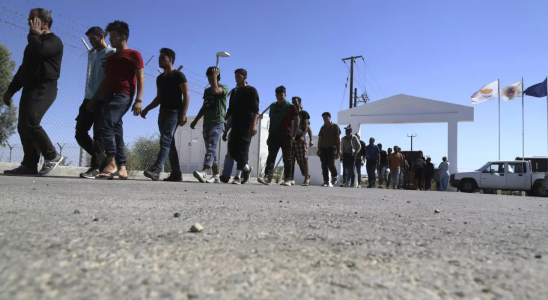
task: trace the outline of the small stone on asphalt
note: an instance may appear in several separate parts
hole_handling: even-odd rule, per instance
[[[538,254],[536,255],[535,256],[536,259],[541,259],[542,257],[542,255]]]
[[[174,217],[176,218],[180,217],[180,213],[176,212],[175,214],[174,212]]]
[[[75,211],[74,209],[74,214],[80,214],[80,212],[77,208]]]
[[[99,219],[97,217],[93,217],[93,221],[98,221]]]
[[[435,209],[434,213],[435,212],[436,213],[440,213],[441,211],[439,209]]]
[[[203,226],[201,224],[197,223],[195,224],[190,228],[190,232],[201,232],[203,230]]]

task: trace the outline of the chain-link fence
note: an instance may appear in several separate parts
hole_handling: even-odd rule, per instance
[[[64,51],[60,78],[58,82],[58,94],[56,100],[42,120],[42,124],[58,151],[67,157],[65,164],[73,166],[87,166],[89,160],[75,140],[75,120],[84,96],[87,75],[89,51],[85,42],[85,32],[91,27],[53,13],[54,23],[52,31],[63,40]],[[6,0],[0,7],[0,95],[4,94],[13,76],[22,62],[24,50],[27,44],[27,36],[29,29],[27,23],[27,16],[31,8],[39,6],[27,1],[15,1]],[[158,131],[156,123],[159,109],[149,112],[146,120],[128,114],[124,119],[124,135],[129,157],[136,161],[128,162],[134,169],[143,170],[149,167],[154,161],[158,152]],[[23,151],[17,132],[17,108],[22,91],[13,96],[13,107],[0,106],[0,162],[20,163],[23,158]],[[191,100],[188,115],[196,114],[201,105],[202,93],[207,84],[205,76],[184,68],[189,84]],[[143,98],[150,101],[156,96],[155,80],[159,73],[154,54],[132,47],[141,52],[145,64],[145,78],[146,86]]]

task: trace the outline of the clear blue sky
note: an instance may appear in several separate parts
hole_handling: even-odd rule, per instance
[[[362,1],[187,1],[114,1],[98,0],[90,2],[59,0],[38,1],[32,1],[84,25],[105,27],[108,22],[119,19],[129,23],[131,32],[129,42],[134,47],[143,51],[145,59],[162,47],[170,47],[177,52],[177,64],[182,63],[186,69],[202,74],[214,62],[216,51],[228,51],[232,56],[221,60],[222,83],[234,87],[233,70],[242,67],[249,71],[248,82],[259,90],[262,106],[275,101],[274,88],[282,84],[287,87],[288,97],[299,95],[312,118],[312,128],[316,134],[321,126],[321,112],[330,111],[335,117],[340,108],[348,69],[340,59],[354,55],[363,55],[372,73],[366,70],[366,89],[372,101],[400,93],[471,106],[470,97],[478,88],[499,78],[503,87],[525,78],[525,87],[545,80],[547,63],[544,19],[548,6],[546,1]],[[498,113],[496,100],[475,106],[475,122],[459,124],[459,167],[461,171],[478,168],[485,162],[498,158]],[[409,125],[362,125],[362,137],[375,136],[378,142],[391,146],[398,144],[408,151],[410,142],[406,134],[417,133],[413,148],[421,149],[437,163],[447,154],[447,124],[413,124]],[[525,97],[526,155],[547,155],[547,99]],[[521,100],[502,104],[502,159],[511,159],[521,155]],[[194,95],[191,106],[200,106],[201,99]],[[149,79],[145,88],[153,94],[155,88]],[[348,107],[348,89],[343,104],[343,109]],[[33,7],[32,3],[21,1],[20,6]],[[156,121],[151,117],[147,120],[153,129]],[[57,17],[58,22],[71,24],[69,20]],[[363,62],[359,61],[358,67],[364,72]],[[145,104],[153,99],[144,99]]]

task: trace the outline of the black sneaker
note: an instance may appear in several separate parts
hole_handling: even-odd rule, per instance
[[[144,176],[153,180],[154,181],[158,181],[160,178],[160,172],[153,170],[146,170],[148,171],[144,171]]]
[[[58,153],[54,160],[46,160],[43,165],[41,170],[39,171],[39,175],[42,176],[43,176],[53,171],[65,158],[59,154]]]
[[[229,183],[230,179],[230,176],[221,175],[219,178],[221,182],[225,183]]]
[[[248,182],[250,177],[251,172],[253,171],[253,166],[252,168],[251,166],[249,171],[245,171],[245,170],[242,172],[243,176],[242,184],[244,184]]]
[[[181,182],[182,180],[182,175],[180,174],[175,174],[171,173],[167,178],[163,179],[163,181],[177,182]]]
[[[38,171],[36,167],[35,169],[25,167],[25,166],[22,165],[12,170],[6,170],[4,171],[4,175],[15,176],[36,176],[38,175]]]
[[[91,168],[86,171],[87,172],[81,173],[80,172],[80,177],[83,178],[91,179],[95,179],[95,176],[100,173],[100,170],[98,169]]]

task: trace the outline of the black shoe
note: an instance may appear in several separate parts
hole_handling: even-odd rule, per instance
[[[158,181],[160,178],[160,173],[159,171],[151,170],[146,170],[148,171],[144,171],[144,176],[153,180],[154,181]]]
[[[219,178],[221,182],[225,183],[229,183],[230,179],[230,176],[221,175]]]
[[[4,175],[15,176],[36,176],[38,175],[38,171],[36,167],[35,169],[28,168],[22,165],[12,170],[6,170],[4,171]]]
[[[163,179],[163,181],[178,182],[182,181],[182,175],[180,174],[175,174],[171,173],[167,178]]]
[[[243,173],[243,177],[242,184],[244,184],[248,182],[250,177],[251,172],[253,171],[253,167],[250,167],[250,170],[246,172],[246,171],[241,172]]]
[[[39,175],[42,176],[43,176],[53,171],[65,158],[59,154],[58,153],[54,160],[46,160],[43,165],[41,170],[39,171]]]
[[[81,173],[80,172],[80,177],[82,178],[95,179],[95,176],[100,173],[100,170],[98,169],[91,168],[86,171],[87,172]]]

